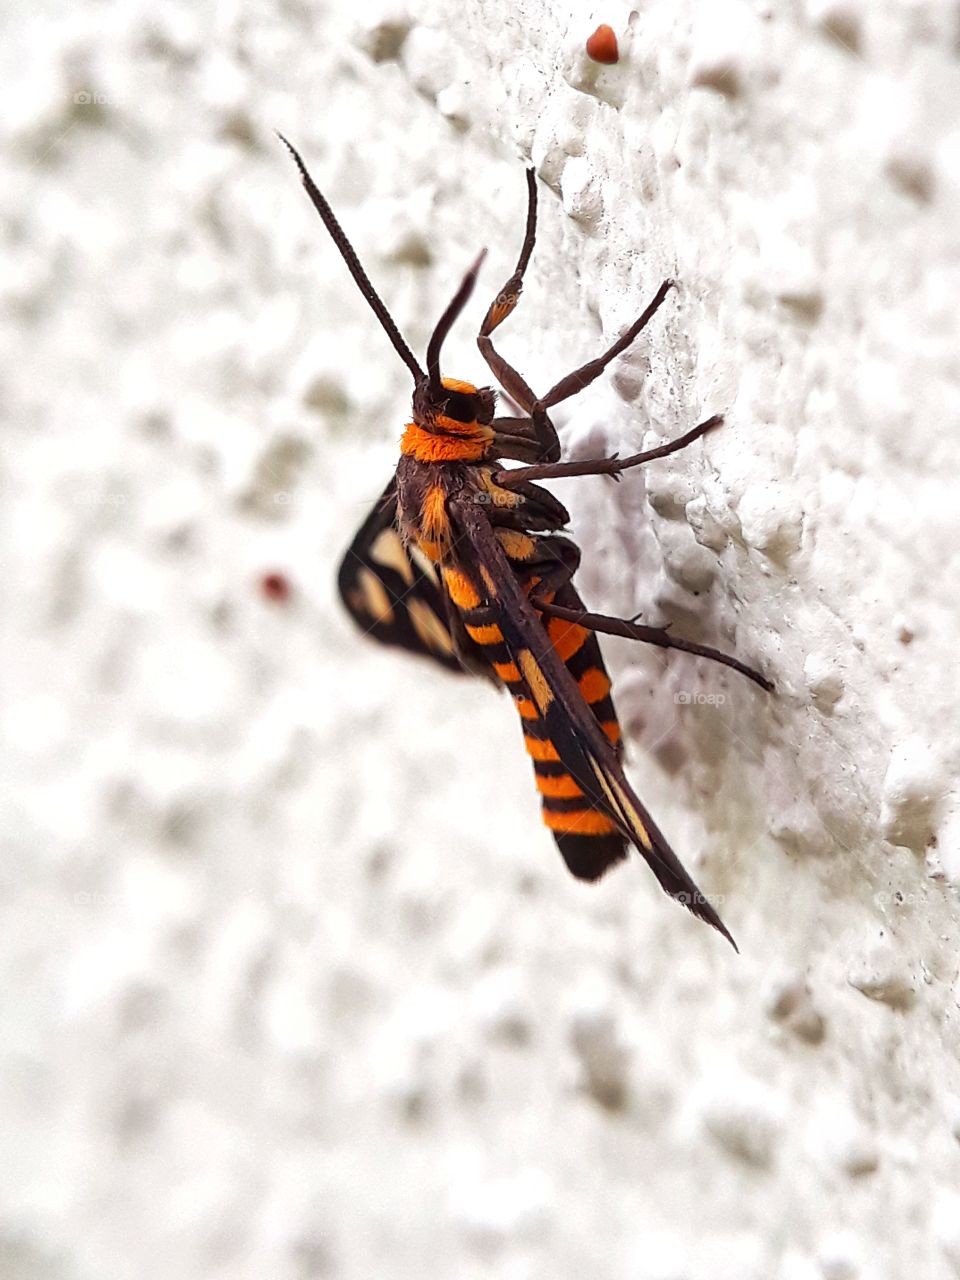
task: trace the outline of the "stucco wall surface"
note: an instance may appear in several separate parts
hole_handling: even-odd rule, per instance
[[[508,1280],[931,1280],[960,1275],[958,632],[960,529],[960,12],[954,3],[659,1],[594,9],[569,3],[147,4],[108,1],[67,10],[49,3],[6,6],[0,139],[0,403],[3,419],[3,853],[0,907],[0,1275],[11,1280],[502,1277]],[[617,484],[599,478],[556,482],[585,553],[580,589],[594,608],[671,624],[678,634],[736,652],[776,682],[770,697],[718,666],[617,641],[606,646],[639,791],[738,939],[740,956],[661,895],[638,857],[593,888],[570,880],[543,828],[509,700],[362,640],[339,608],[333,581],[340,556],[395,464],[410,382],[311,210],[274,128],[298,145],[415,351],[480,246],[489,250],[477,296],[448,344],[447,371],[486,380],[472,337],[490,296],[512,269],[523,229],[525,165],[541,179],[539,248],[501,347],[539,389],[614,340],[668,276],[680,286],[612,374],[556,413],[568,457],[638,451],[722,411],[723,430]],[[621,62],[600,68],[582,50],[600,20],[617,31]]]

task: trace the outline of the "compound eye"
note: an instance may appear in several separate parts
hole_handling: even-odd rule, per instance
[[[476,402],[474,396],[456,392],[448,392],[445,398],[446,402],[443,412],[447,416],[459,422],[468,423],[475,421],[476,417]]]

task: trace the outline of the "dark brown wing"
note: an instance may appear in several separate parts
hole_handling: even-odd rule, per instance
[[[345,606],[361,631],[383,644],[396,646],[436,661],[448,671],[463,674],[476,674],[489,670],[465,636],[458,618],[451,615],[450,605],[433,564],[414,547],[405,546],[396,526],[397,505],[395,476],[392,478],[356,535],[344,557],[338,572],[338,589]]]
[[[574,783],[573,791],[546,821],[556,836],[571,835],[587,843],[593,838],[606,843],[619,832],[635,845],[651,868],[662,888],[699,918],[712,925],[736,946],[713,906],[699,890],[632,789],[613,748],[574,679],[554,649],[538,617],[522,589],[488,519],[478,504],[458,500],[450,505],[459,536],[456,544],[460,575],[470,583],[470,592],[460,590],[463,602],[478,597],[478,607],[463,611],[465,624],[475,630],[494,626],[508,662],[497,665],[501,678],[514,695],[526,730],[544,743],[561,769],[555,771]]]

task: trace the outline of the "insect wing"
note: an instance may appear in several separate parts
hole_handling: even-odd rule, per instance
[[[395,477],[389,483],[346,552],[338,572],[338,589],[345,606],[361,631],[381,643],[399,647],[434,660],[449,671],[466,674],[466,669],[458,654],[460,647],[449,618],[449,605],[433,564],[414,547],[405,546],[396,526],[397,504]]]

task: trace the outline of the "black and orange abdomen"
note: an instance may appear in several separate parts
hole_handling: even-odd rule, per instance
[[[594,880],[627,854],[627,840],[608,816],[590,804],[578,783],[559,762],[553,743],[534,732],[536,725],[524,723],[524,739],[526,748],[533,761],[537,788],[540,793],[544,823],[550,828],[569,870],[580,879]],[[619,757],[622,753],[621,731],[611,694],[611,686],[596,635],[578,624],[557,618],[549,618],[543,622],[552,647],[565,664],[594,716]],[[576,590],[568,581],[553,594],[554,602],[572,610],[585,608]]]
[[[482,648],[498,677],[513,696],[520,715],[526,749],[532,760],[545,825],[549,828],[570,871],[580,879],[594,880],[627,854],[627,840],[612,819],[588,798],[579,779],[572,775],[552,740],[530,681],[513,660],[496,619],[497,609],[484,605],[464,612],[467,635]],[[595,634],[579,624],[556,618],[542,618],[546,641],[566,666],[584,700],[619,757],[622,753],[621,731],[611,695],[611,685]],[[560,563],[561,540],[498,528],[498,539],[526,593],[534,592]],[[545,589],[542,597],[570,609],[583,610],[583,604],[571,581],[565,580],[553,590]],[[452,574],[447,585],[458,608],[480,603],[479,593],[463,590],[462,575]]]

